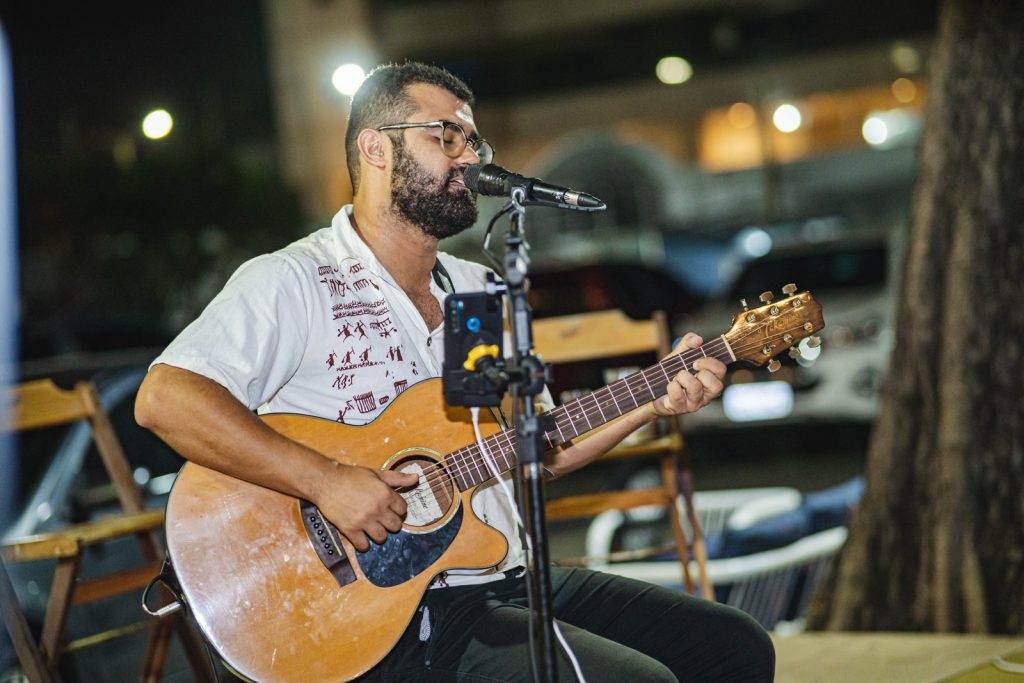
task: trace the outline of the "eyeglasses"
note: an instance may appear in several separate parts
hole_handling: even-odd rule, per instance
[[[487,164],[493,160],[494,148],[483,138],[469,138],[462,126],[453,122],[440,120],[431,122],[394,124],[382,126],[376,129],[377,131],[394,130],[424,127],[434,127],[443,129],[440,142],[443,153],[450,158],[457,158],[462,155],[468,145],[479,158],[481,163]]]

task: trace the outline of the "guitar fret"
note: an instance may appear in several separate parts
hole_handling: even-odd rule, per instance
[[[587,410],[583,406],[583,399],[578,397],[577,401],[580,405],[580,408],[583,409],[583,416],[586,421],[587,419],[587,431],[589,431],[595,427],[591,424],[590,419],[587,415]]]
[[[600,413],[601,419],[603,423],[608,421],[604,414],[604,412],[601,407],[600,402],[596,397],[596,392],[589,395],[593,398],[594,403],[598,409]]]
[[[468,482],[462,472],[455,468],[454,472],[450,466],[448,470],[455,479],[456,480],[456,484],[460,489],[464,489],[468,487]]]
[[[644,381],[647,386],[648,391],[651,395],[652,400],[654,397],[655,393],[650,384],[646,376],[646,371],[641,371],[639,374]]]
[[[590,421],[586,410],[583,405],[582,397],[576,400],[577,407],[582,410],[582,414],[584,418],[587,422],[588,427],[587,431],[593,430],[593,426]]]
[[[461,477],[468,487],[473,485],[470,476],[470,462],[468,462],[470,451],[469,447],[466,447],[456,452],[458,456],[456,459],[457,476]]]
[[[480,483],[474,475],[473,469],[475,469],[471,460],[475,447],[468,447],[465,449],[464,458],[466,464],[463,470],[462,474],[467,484],[467,488],[468,488]]]
[[[483,456],[478,446],[475,443],[468,453],[470,465],[470,469],[468,473],[472,479],[478,483],[486,480],[487,471],[483,460]]]
[[[558,432],[561,439],[561,443],[563,443],[569,439],[566,439],[561,429],[561,427],[558,423],[558,421],[557,416],[554,422],[555,422],[555,426]]]
[[[622,380],[633,401],[634,405],[637,406],[639,405],[636,401],[631,388],[629,385],[628,381],[624,380]]]
[[[567,409],[564,416],[566,421],[566,425],[565,425],[567,429],[571,428],[573,430],[574,434],[568,438],[571,439],[579,435],[579,430],[575,426],[572,418]]]
[[[497,442],[499,453],[503,461],[505,467],[504,472],[512,468],[514,461],[514,450],[511,446],[511,442],[506,432],[499,432],[496,436],[504,434],[506,443],[505,446],[501,446],[501,444]]]

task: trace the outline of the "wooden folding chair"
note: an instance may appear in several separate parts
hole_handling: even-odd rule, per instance
[[[688,463],[679,419],[668,419],[665,433],[636,444],[620,444],[603,457],[619,459],[646,457],[658,457],[662,484],[656,487],[567,496],[550,500],[545,509],[549,520],[591,517],[608,510],[625,510],[646,506],[661,506],[667,510],[673,531],[675,549],[680,561],[684,588],[693,594],[694,586],[688,569],[691,550],[697,563],[702,596],[714,599],[714,592],[705,570],[707,558],[702,531],[693,507],[693,476]],[[671,345],[666,315],[658,310],[650,319],[638,321],[630,319],[620,309],[541,319],[534,322],[534,346],[546,363],[558,364],[606,361],[646,355],[652,364],[669,354]],[[687,523],[684,528],[680,507],[685,511]],[[652,549],[649,555],[663,549]]]
[[[201,641],[178,612],[66,642],[64,635],[71,607],[135,591],[141,598],[143,588],[160,573],[164,555],[158,533],[163,523],[163,510],[147,510],[126,458],[92,382],[78,382],[72,390],[63,390],[47,379],[15,386],[8,394],[11,419],[5,431],[19,431],[60,425],[83,420],[89,424],[97,450],[124,512],[48,533],[16,540],[0,547],[0,594],[3,598],[2,616],[23,667],[31,680],[51,681],[64,654],[153,626],[139,681],[157,681],[164,666],[172,633],[178,633],[197,680],[213,681]],[[5,564],[39,560],[54,561],[55,569],[43,623],[38,639],[34,637],[18,604]],[[144,561],[141,566],[123,568],[109,574],[83,579],[80,574],[84,548],[132,535],[137,538]]]

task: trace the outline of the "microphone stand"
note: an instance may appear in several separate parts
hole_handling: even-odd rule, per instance
[[[513,343],[513,353],[508,373],[516,437],[516,481],[523,520],[532,543],[532,553],[527,553],[527,586],[531,611],[530,634],[534,680],[543,683],[557,683],[548,547],[546,532],[542,431],[539,418],[535,412],[533,397],[541,393],[545,387],[546,371],[543,362],[532,353],[532,337],[531,314],[526,295],[526,279],[529,259],[523,230],[526,194],[522,188],[514,188],[506,210],[510,215],[510,229],[505,239],[504,274],[511,315],[510,324]]]

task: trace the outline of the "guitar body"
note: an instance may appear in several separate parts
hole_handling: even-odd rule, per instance
[[[166,528],[169,552],[186,601],[206,638],[230,667],[247,679],[259,681],[345,682],[367,671],[393,647],[413,617],[421,597],[435,575],[450,568],[486,568],[501,562],[508,548],[502,535],[476,518],[470,506],[474,488],[459,492],[442,463],[444,455],[475,441],[469,410],[444,405],[440,379],[431,379],[410,387],[375,421],[363,427],[345,426],[329,420],[289,414],[266,415],[262,419],[273,429],[340,462],[376,469],[433,472],[434,485],[413,505],[402,531],[360,554],[308,503],[191,463],[184,465],[167,502]],[[497,432],[499,427],[484,410],[480,429],[485,436]]]

